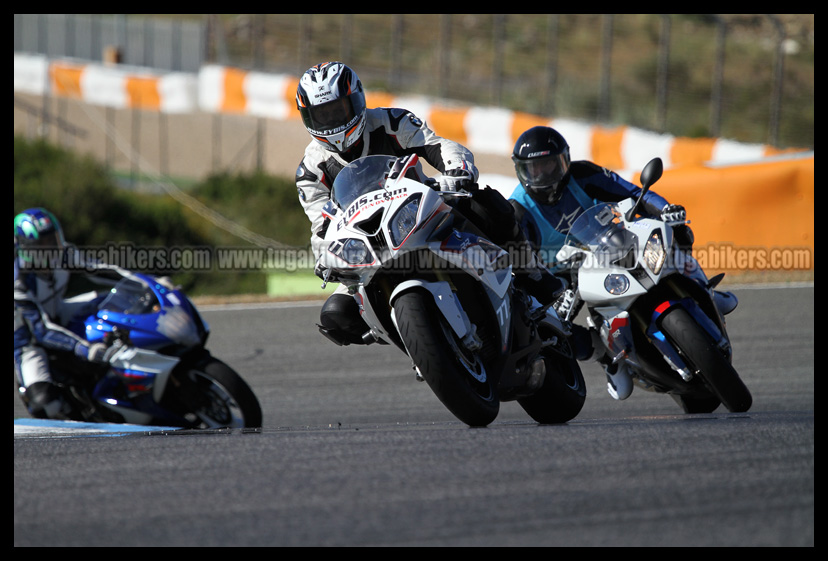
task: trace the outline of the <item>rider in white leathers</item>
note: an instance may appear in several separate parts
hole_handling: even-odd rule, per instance
[[[300,202],[311,223],[311,246],[318,262],[326,226],[321,210],[330,197],[335,176],[350,162],[367,155],[385,155],[400,156],[416,154],[440,172],[439,181],[441,190],[452,191],[463,189],[472,192],[473,197],[458,202],[459,209],[497,244],[525,243],[509,203],[494,189],[476,187],[478,173],[472,153],[462,145],[436,135],[426,124],[410,111],[400,108],[366,108],[363,87],[355,72],[341,62],[331,62],[313,66],[302,77],[298,86],[296,100],[306,128],[313,138],[296,172],[296,184]],[[341,285],[323,307],[320,317],[322,333],[340,345],[360,344],[367,327],[359,315],[357,304]],[[556,296],[562,288],[561,282],[533,261],[525,267],[529,279],[539,291],[548,291],[547,299]],[[422,181],[427,177],[418,163],[418,173]],[[324,270],[318,266],[316,273],[324,277]]]
[[[314,140],[308,145],[297,171],[296,184],[300,202],[311,223],[311,232],[318,233],[323,228],[322,208],[330,198],[330,189],[337,174],[351,161],[363,156],[378,154],[399,155],[415,152],[439,171],[457,170],[459,179],[450,181],[457,182],[464,180],[470,183],[476,182],[478,174],[472,153],[460,144],[438,136],[413,114],[404,109],[393,108],[366,109],[362,124],[364,131],[347,152],[330,151]],[[323,239],[319,236],[313,236],[311,241],[314,254],[318,258]],[[423,172],[422,165],[418,163],[417,170],[421,180],[425,180],[428,176]]]

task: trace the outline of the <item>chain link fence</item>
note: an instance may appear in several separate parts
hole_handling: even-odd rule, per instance
[[[493,105],[544,116],[575,118],[606,124],[633,126],[680,136],[722,136],[745,142],[766,143],[779,147],[814,147],[814,15],[784,15],[510,14],[326,14],[248,15],[207,17],[209,59],[227,64],[299,74],[315,63],[339,59],[351,65],[369,88],[400,94],[423,94],[470,104]]]
[[[726,15],[572,14],[255,14],[174,16],[15,14],[14,50],[99,60],[107,48],[117,47],[123,63],[192,73],[205,63],[217,63],[246,69],[300,75],[312,64],[340,59],[355,69],[369,90],[429,96],[468,105],[490,105],[553,118],[562,117],[609,125],[626,125],[679,136],[729,138],[737,141],[800,148],[814,148],[814,15],[752,14]]]

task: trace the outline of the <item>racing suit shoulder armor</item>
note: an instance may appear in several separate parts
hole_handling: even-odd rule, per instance
[[[297,183],[301,181],[307,181],[314,182],[319,180],[319,176],[318,176],[311,172],[305,164],[304,157],[296,171],[295,176],[295,180]]]
[[[380,126],[387,126],[387,130],[393,132],[399,131],[401,126],[404,122],[406,116],[408,115],[410,120],[414,121],[412,124],[419,122],[418,127],[422,125],[422,121],[416,118],[409,110],[401,108],[394,108],[382,107],[380,108],[372,108],[367,110],[368,120],[373,123],[373,126],[367,126],[368,130],[374,130]]]
[[[602,174],[608,176],[612,173],[610,170],[593,162],[585,160],[571,161],[570,168],[570,175],[576,179],[593,176],[597,174]]]

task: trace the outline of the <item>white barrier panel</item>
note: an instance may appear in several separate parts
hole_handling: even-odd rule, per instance
[[[14,91],[75,97],[96,104],[119,108],[131,107],[181,113],[197,111],[233,113],[283,120],[299,118],[294,96],[299,77],[289,75],[254,72],[217,65],[205,65],[197,74],[175,73],[155,73],[147,69],[61,60],[51,61],[42,56],[14,53]],[[587,159],[614,170],[640,170],[649,159],[659,156],[667,168],[684,165],[737,163],[778,154],[779,150],[760,144],[741,143],[725,139],[676,137],[624,126],[608,128],[568,119],[551,119],[500,108],[448,106],[424,97],[395,96],[368,91],[368,107],[386,106],[407,108],[428,123],[437,134],[464,144],[474,152],[509,156],[520,134],[531,126],[544,125],[555,127],[567,139],[574,159]]]
[[[70,60],[50,61],[45,56],[14,53],[14,86],[16,91],[38,95],[50,95],[72,97],[93,104],[117,108],[135,108],[177,113],[193,112],[197,110],[197,78],[194,74],[173,72],[169,73],[156,73],[148,69],[134,67],[103,65]]]
[[[38,95],[42,95],[47,91],[48,69],[49,63],[47,57],[40,55],[31,55],[19,53],[14,53],[14,91],[30,94]]]

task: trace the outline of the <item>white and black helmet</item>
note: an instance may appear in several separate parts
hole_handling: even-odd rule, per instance
[[[543,204],[551,204],[557,201],[563,190],[561,182],[569,171],[570,161],[570,153],[568,144],[562,135],[552,128],[544,126],[536,126],[525,131],[518,139],[514,147],[512,158],[515,165],[517,177],[533,198]]]
[[[363,86],[357,75],[351,68],[340,62],[327,62],[310,67],[301,78],[297,89],[296,100],[304,125],[313,138],[327,149],[336,152],[345,152],[358,142],[362,135],[365,125],[366,104]]]

